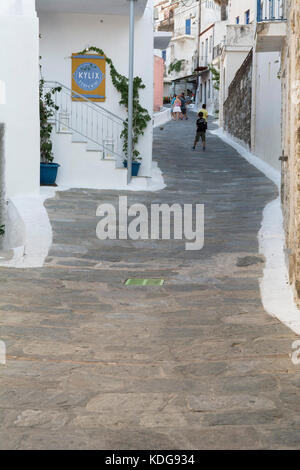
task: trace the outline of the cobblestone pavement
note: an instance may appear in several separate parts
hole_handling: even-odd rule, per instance
[[[6,366],[0,366],[0,449],[211,449],[296,448],[300,447],[300,366],[294,366],[290,360],[291,346],[296,337],[291,331],[264,312],[259,295],[259,282],[264,264],[258,252],[257,236],[264,206],[277,196],[274,185],[217,137],[209,135],[207,153],[190,151],[194,133],[194,121],[172,122],[155,131],[154,155],[164,173],[167,189],[154,193],[128,193],[128,203],[205,203],[205,246],[201,252],[185,252],[183,241],[101,241],[96,238],[96,207],[103,202],[117,203],[119,191],[73,190],[59,193],[46,203],[54,232],[54,242],[44,268],[26,270],[0,269],[0,338],[6,342],[9,357]],[[129,277],[165,278],[163,287],[126,287],[123,282]]]

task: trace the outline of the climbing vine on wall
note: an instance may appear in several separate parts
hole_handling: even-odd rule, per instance
[[[140,136],[143,135],[148,123],[151,119],[147,109],[143,108],[140,103],[139,91],[145,88],[145,85],[140,77],[135,77],[133,83],[133,151],[132,160],[141,160],[140,153],[136,148]],[[92,51],[102,56],[106,56],[106,61],[110,67],[110,73],[113,85],[120,94],[121,98],[119,104],[125,107],[125,108],[128,113],[128,78],[117,71],[111,59],[105,55],[104,51],[96,47],[92,46],[78,53],[78,54],[83,55],[90,51]],[[123,150],[125,155],[128,156],[128,117],[124,122],[124,126],[121,135],[123,139]]]
[[[0,225],[0,236],[3,236],[5,233],[5,225]]]
[[[214,83],[214,88],[217,90],[221,89],[220,88],[220,71],[216,69],[216,68],[211,65],[208,66],[208,67],[212,74],[212,79]]]
[[[169,66],[169,74],[173,71],[177,72],[178,74],[181,70],[184,62],[184,59],[180,59],[182,60],[174,60]]]
[[[45,80],[41,77],[39,85],[40,109],[40,150],[41,162],[46,163],[51,163],[54,158],[52,148],[51,134],[52,130],[52,123],[48,121],[53,117],[55,113],[59,108],[55,103],[53,97],[55,93],[61,91],[61,87],[54,87],[45,93],[44,89],[45,85]]]

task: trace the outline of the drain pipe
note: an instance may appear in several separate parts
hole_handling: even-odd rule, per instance
[[[4,142],[5,132],[5,124],[1,123],[0,124],[0,227],[5,224],[6,207],[5,194],[5,157],[4,150],[5,146]],[[4,247],[3,246],[3,236],[0,235],[0,248]]]
[[[130,4],[130,16],[129,39],[129,69],[128,92],[128,144],[127,167],[127,184],[131,183],[132,175],[132,163],[133,141],[133,91],[134,69],[134,29],[135,7],[135,2],[138,0],[129,0]]]

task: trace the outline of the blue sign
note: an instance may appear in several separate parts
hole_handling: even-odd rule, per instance
[[[79,65],[78,67],[73,75],[76,83],[82,90],[89,91],[97,89],[100,85],[104,79],[104,75],[98,66],[95,63],[87,62]]]

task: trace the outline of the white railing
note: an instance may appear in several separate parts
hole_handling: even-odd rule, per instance
[[[282,21],[286,19],[286,0],[257,0],[257,22],[270,21]]]
[[[121,118],[102,107],[96,103],[75,92],[58,82],[45,81],[45,92],[58,88],[61,90],[54,92],[53,98],[58,109],[55,113],[54,119],[57,132],[71,132],[77,137],[81,137],[89,143],[92,148],[98,149],[103,152],[103,158],[113,158],[120,162],[124,159],[123,148],[123,139],[121,138],[124,122]]]

